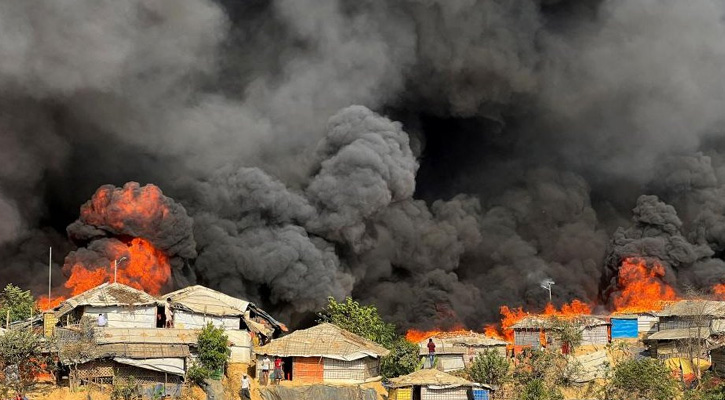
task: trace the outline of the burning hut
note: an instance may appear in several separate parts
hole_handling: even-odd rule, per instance
[[[430,368],[427,347],[428,339],[432,339],[436,346],[436,357],[438,369],[447,372],[459,370],[463,369],[469,365],[477,355],[489,349],[494,350],[505,356],[507,343],[504,341],[488,337],[485,335],[473,332],[464,333],[460,332],[448,333],[443,332],[427,338],[418,342],[420,349],[420,356],[424,363],[424,368]]]
[[[388,350],[375,343],[329,323],[323,323],[311,328],[296,331],[286,336],[273,340],[267,345],[255,348],[255,352],[257,356],[257,368],[260,368],[261,361],[265,356],[282,358],[285,363],[284,370],[286,379],[308,383],[330,382],[359,383],[378,379],[380,374],[380,357],[390,354]],[[261,371],[257,371],[257,376],[261,376]]]
[[[512,326],[514,333],[514,346],[519,348],[526,347],[537,349],[544,347],[561,347],[556,334],[555,318],[546,316],[532,316],[524,318]],[[609,341],[609,322],[600,318],[589,316],[578,316],[565,319],[578,326],[582,334],[582,340],[581,345],[606,345]]]
[[[238,330],[250,331],[257,335],[262,335],[262,341],[271,339],[287,329],[284,325],[273,318],[254,304],[199,285],[195,285],[161,296],[159,300],[161,303],[171,298],[171,306],[174,313],[174,327],[185,329],[201,329],[208,323],[221,327],[229,331]]]
[[[486,385],[479,385],[459,377],[454,376],[434,369],[421,369],[407,375],[391,379],[389,389],[389,400],[467,400],[471,398],[480,399],[488,399],[493,387]],[[474,398],[474,389],[476,392]]]
[[[107,319],[107,328],[155,328],[157,319],[157,300],[143,291],[118,283],[105,283],[64,301],[54,309],[52,314],[48,313],[44,314],[44,319],[53,321],[59,326],[65,326],[77,324],[84,318],[96,322],[100,313]]]

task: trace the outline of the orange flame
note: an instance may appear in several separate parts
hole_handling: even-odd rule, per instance
[[[720,300],[725,300],[725,284],[721,283],[722,284],[716,284],[712,289],[713,294],[714,292],[715,297],[719,299]]]
[[[161,221],[169,214],[169,210],[164,200],[163,194],[158,186],[148,185],[141,187],[135,182],[127,183],[123,188],[118,188],[108,185],[99,188],[90,201],[81,206],[80,219],[87,224],[100,227],[107,226],[111,227],[118,231],[133,230],[134,225],[147,226],[154,221]]]
[[[417,343],[423,340],[433,337],[440,338],[448,336],[453,336],[470,334],[472,332],[460,326],[456,326],[451,330],[433,329],[435,330],[424,331],[413,329],[408,330],[405,336],[407,340],[413,343]]]
[[[634,313],[650,311],[659,311],[665,306],[665,302],[677,300],[678,296],[673,288],[660,279],[665,275],[665,268],[657,262],[649,262],[639,258],[625,258],[618,272],[618,286],[622,289],[615,294],[614,301],[615,310],[619,313]]]
[[[91,266],[77,263],[70,266],[71,275],[64,286],[71,290],[71,295],[77,295],[105,282],[113,282],[114,276],[114,261],[126,256],[127,260],[117,263],[117,282],[157,295],[168,281],[171,275],[171,269],[167,257],[160,251],[152,246],[146,239],[135,238],[127,245],[119,241],[108,241],[106,251],[110,258],[107,265],[99,265]]]

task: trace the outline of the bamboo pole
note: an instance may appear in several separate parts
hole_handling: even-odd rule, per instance
[[[6,328],[9,329],[10,327],[10,309],[7,310],[6,319]]]

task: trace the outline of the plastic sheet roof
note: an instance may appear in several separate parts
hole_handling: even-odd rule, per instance
[[[311,328],[296,331],[286,336],[273,340],[267,345],[255,348],[255,353],[267,355],[287,357],[323,357],[348,361],[356,360],[367,356],[376,358],[390,354],[387,349],[371,341],[329,323],[323,323]]]
[[[147,305],[156,304],[157,300],[149,294],[135,288],[118,283],[105,283],[66,300],[55,308],[55,315],[59,318],[79,306],[83,306],[106,307],[124,305],[136,305],[140,306]]]
[[[94,337],[97,344],[126,343],[157,344],[183,344],[196,345],[199,330],[156,328],[94,328]]]
[[[654,340],[673,340],[695,338],[700,337],[701,339],[705,339],[709,338],[711,334],[711,330],[707,327],[699,328],[699,334],[697,328],[692,328],[670,329],[657,332],[650,335],[645,340],[649,341]]]
[[[451,388],[465,386],[480,386],[472,382],[462,378],[454,376],[436,369],[421,369],[410,374],[395,378],[390,379],[390,387],[395,388],[413,386],[429,386],[443,388]],[[490,386],[484,385],[479,385],[485,387],[490,388]]]
[[[660,312],[656,314],[661,317],[680,316],[698,316],[725,317],[725,301],[695,300],[683,300],[671,304],[666,307]]]
[[[241,316],[248,310],[249,302],[244,300],[238,299],[220,292],[198,285],[188,287],[160,296],[159,301],[166,301],[167,298],[171,298],[172,305],[179,304],[196,313],[207,315],[224,316]]]

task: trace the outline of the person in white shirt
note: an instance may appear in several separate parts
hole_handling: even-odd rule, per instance
[[[262,385],[267,385],[269,380],[269,374],[271,367],[271,361],[268,356],[265,356],[261,363],[262,374],[261,381]]]
[[[173,320],[173,312],[171,306],[171,298],[167,298],[167,300],[165,306],[165,327],[168,328],[172,328],[174,327]]]
[[[244,374],[241,382],[241,386],[240,395],[242,399],[243,400],[251,400],[250,386],[250,382],[246,374]]]
[[[106,317],[102,314],[99,314],[97,322],[99,327],[104,327],[107,325],[107,321]]]

